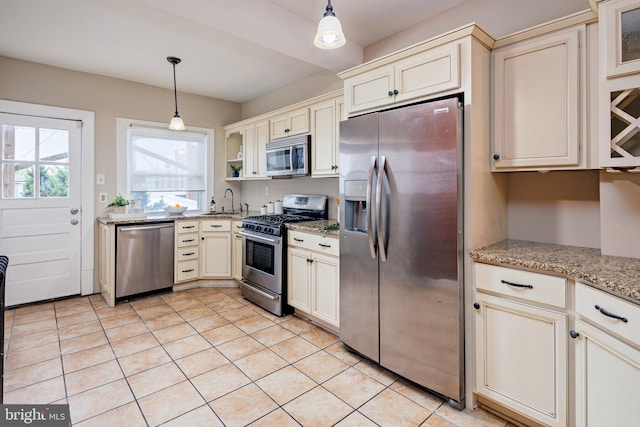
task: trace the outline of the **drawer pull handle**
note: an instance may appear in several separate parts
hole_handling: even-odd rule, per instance
[[[181,228],[186,229],[191,229],[195,227],[196,226],[192,225],[190,226],[184,226]]]
[[[300,239],[295,237],[292,239],[298,242],[304,242],[304,239]]]
[[[627,323],[628,319],[624,317],[614,314],[599,306],[600,305],[595,305],[595,309],[599,311],[602,314],[608,317],[609,317],[620,320],[625,323]]]
[[[320,243],[317,244],[322,247],[329,248],[331,247],[331,245]]]
[[[210,228],[219,228],[223,226],[218,224],[216,225],[210,225]]]
[[[531,285],[517,284],[519,283],[510,282],[505,280],[501,280],[501,283],[503,283],[513,287],[524,288],[533,289],[533,286]]]
[[[188,253],[184,253],[183,256],[188,256],[195,255],[195,252],[192,252]]]
[[[196,241],[195,240],[195,239],[187,239],[182,241],[185,243],[190,242]]]
[[[182,273],[187,273],[192,272],[196,269],[190,269],[186,270],[182,270]]]

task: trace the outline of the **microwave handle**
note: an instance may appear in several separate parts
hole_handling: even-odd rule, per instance
[[[293,158],[294,148],[292,145],[289,149],[289,158],[290,156],[289,163],[289,170],[292,171],[293,169]]]

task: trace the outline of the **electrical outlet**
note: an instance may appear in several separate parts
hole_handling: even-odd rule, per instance
[[[97,174],[96,177],[96,184],[99,185],[104,185],[105,183],[105,175],[103,174]]]
[[[107,193],[100,193],[99,196],[99,203],[104,204],[102,203],[107,203],[108,195]]]
[[[265,196],[268,196],[269,194],[269,187],[267,186],[265,186]]]

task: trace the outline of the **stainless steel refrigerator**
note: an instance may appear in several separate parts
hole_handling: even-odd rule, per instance
[[[360,116],[341,122],[340,135],[340,338],[347,346],[393,372],[448,398],[450,403],[461,408],[464,403],[464,363],[462,255],[462,105],[456,97]]]

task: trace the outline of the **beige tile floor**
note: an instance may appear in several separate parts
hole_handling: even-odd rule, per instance
[[[5,315],[5,354],[4,403],[69,403],[73,426],[278,426],[507,426],[511,425],[483,410],[458,412],[435,396],[418,388],[393,374],[347,351],[336,336],[298,317],[276,317],[243,299],[236,287],[222,288],[201,288],[157,295],[118,304],[115,308],[108,308],[101,295],[74,298],[6,310]]]

